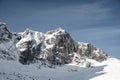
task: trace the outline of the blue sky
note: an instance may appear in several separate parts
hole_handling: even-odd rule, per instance
[[[60,27],[67,30],[76,41],[80,41],[87,42],[91,43],[97,47],[103,50],[107,53],[115,57],[120,59],[120,13],[120,0],[0,0],[0,22],[3,22],[7,23],[8,26],[11,31],[18,32],[24,31],[27,28],[43,32]]]

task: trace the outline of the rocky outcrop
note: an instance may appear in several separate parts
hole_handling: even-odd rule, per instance
[[[79,42],[78,45],[79,45],[78,48],[78,52],[77,53],[81,55],[79,56],[86,58],[93,59],[100,62],[106,60],[108,57],[108,55],[103,51],[93,46],[92,44],[88,43]]]
[[[57,29],[56,29],[52,31],[47,32],[45,38],[44,42],[45,46],[45,48],[44,48],[42,53],[40,54],[40,58],[46,59],[52,63],[53,64],[66,64],[71,62],[72,61],[72,57],[74,56],[73,52],[77,52],[77,46],[76,42],[72,39],[68,32],[67,32],[64,30],[60,28],[59,28]],[[43,56],[47,55],[46,56],[46,57]]]
[[[0,23],[0,41],[9,41],[7,40],[12,39],[12,34],[7,28],[5,23]]]
[[[17,48],[19,49],[21,53],[19,61],[23,64],[29,64],[35,61],[33,60],[36,59],[39,54],[40,54],[41,50],[41,46],[43,39],[42,41],[43,35],[42,33],[33,31],[29,29],[26,29],[21,35],[21,39],[20,40],[17,44]]]
[[[9,31],[5,23],[0,23],[0,59],[13,60],[18,60],[19,56],[18,58],[19,52],[16,47],[16,45],[14,41],[12,32]]]
[[[21,53],[19,61],[23,64],[28,64],[32,63],[37,56],[39,53],[40,55],[40,49],[41,51],[40,45],[41,44],[39,44],[35,46],[33,46],[34,44],[33,43],[35,42],[31,41],[29,41],[22,43],[21,46],[25,46],[27,48],[25,50],[21,51]]]

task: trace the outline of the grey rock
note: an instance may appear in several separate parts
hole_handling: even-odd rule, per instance
[[[12,39],[12,33],[7,29],[9,28],[7,28],[5,23],[0,23],[0,41],[9,41],[7,40]]]

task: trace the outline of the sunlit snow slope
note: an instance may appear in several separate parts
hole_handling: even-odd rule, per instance
[[[27,65],[23,66],[23,65],[15,61],[9,61],[1,60],[0,63],[0,80],[120,80],[120,75],[119,77],[120,71],[120,61],[116,59],[112,58],[110,59],[108,59],[108,60],[101,63],[95,63],[97,64],[93,67],[88,68],[82,67],[81,67],[78,65],[68,64],[70,65],[59,66],[51,68],[43,66],[40,67],[40,65],[36,63],[35,64]]]

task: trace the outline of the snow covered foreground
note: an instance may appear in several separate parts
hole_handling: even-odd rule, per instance
[[[10,61],[4,60],[0,60],[0,80],[120,80],[120,61],[114,58],[111,58],[106,61],[101,62],[103,63],[96,63],[93,67],[87,68],[78,66],[80,65],[75,65],[71,64],[62,66],[58,66],[54,68],[44,67],[46,66],[39,67],[41,66],[37,64],[39,63],[35,63],[30,65],[23,65],[16,61]]]

